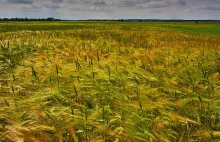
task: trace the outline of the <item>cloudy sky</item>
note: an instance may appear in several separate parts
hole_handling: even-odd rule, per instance
[[[208,19],[213,19],[220,20],[220,0],[0,0],[0,18],[10,18],[17,17],[22,18],[26,17],[31,18],[44,18],[51,17],[63,19],[120,19],[136,19],[140,18],[145,19],[196,19],[194,20],[201,19],[201,20]]]

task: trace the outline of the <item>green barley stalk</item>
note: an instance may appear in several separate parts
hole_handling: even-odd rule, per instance
[[[92,65],[92,77],[95,78],[95,73]]]
[[[136,92],[137,98],[139,105],[139,106],[141,109],[142,111],[142,105],[140,101],[139,94],[138,90],[134,91]]]
[[[187,73],[188,75],[193,88],[193,92],[195,92],[195,89],[194,86],[195,88],[192,77],[191,76],[189,71],[187,69]]]
[[[107,69],[108,67],[108,74],[110,78],[111,72],[110,67],[108,65]]]
[[[88,135],[88,111],[86,106],[85,111],[85,118],[86,122],[85,127],[86,138],[86,142],[90,141],[89,140]]]
[[[12,89],[13,94],[15,91],[13,85],[12,86],[11,85]]]
[[[59,69],[57,64],[56,67],[56,69],[57,81],[59,87],[60,82],[59,79],[59,75],[58,77],[59,73]]]
[[[75,85],[74,84],[74,89],[76,97],[76,101],[78,101],[78,92]]]
[[[16,79],[14,73],[13,76],[13,81],[17,80]]]
[[[78,70],[82,67],[81,66],[79,62],[78,57],[76,61],[75,59],[75,62],[76,70]]]
[[[7,100],[4,98],[5,103],[9,108],[10,106]]]
[[[52,86],[52,77],[50,75],[50,83]]]
[[[56,71],[57,77],[59,73],[58,66],[58,65],[56,65]]]
[[[37,76],[37,73],[32,66],[32,76],[36,77],[35,78],[36,80]]]
[[[100,61],[99,53],[97,49],[97,60]]]
[[[77,76],[77,80],[79,84],[80,82],[80,76]]]
[[[89,64],[91,67],[93,65],[93,61],[91,56]]]
[[[75,65],[77,71],[78,69],[78,67],[77,60],[75,60]]]
[[[71,106],[71,112],[73,116],[74,114],[74,108],[75,107]]]

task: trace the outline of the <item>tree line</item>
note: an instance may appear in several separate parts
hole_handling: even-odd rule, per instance
[[[193,22],[197,23],[202,22],[211,22],[220,23],[220,20],[190,20],[174,19],[164,19],[166,20],[160,19],[110,19],[112,20],[108,19],[96,19],[80,20],[68,20],[56,19],[52,17],[44,18],[30,18],[24,17],[26,18],[0,18],[0,21],[110,21],[127,22]]]
[[[26,18],[0,18],[0,21],[61,21],[61,19],[56,19],[52,17],[44,18],[30,18],[24,17]]]

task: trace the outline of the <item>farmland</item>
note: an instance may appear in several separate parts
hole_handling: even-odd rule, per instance
[[[128,22],[0,22],[0,141],[6,142],[10,141],[17,142],[48,142],[79,142],[83,141],[91,142],[104,141],[108,142],[177,141],[220,141],[220,23],[192,23]]]

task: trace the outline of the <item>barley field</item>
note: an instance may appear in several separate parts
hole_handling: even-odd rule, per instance
[[[151,142],[204,142],[211,141],[216,142],[220,141],[220,23],[212,23],[136,22],[65,22],[0,22],[0,142]]]

